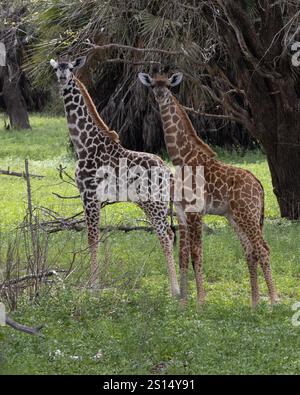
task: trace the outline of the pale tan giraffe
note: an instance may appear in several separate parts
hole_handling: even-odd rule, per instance
[[[107,199],[106,189],[114,186],[106,182],[107,178],[117,180],[116,189],[116,200],[109,199],[110,202],[123,200],[119,194],[123,186],[128,183],[128,190],[135,183],[137,174],[141,187],[145,193],[135,195],[126,195],[125,200],[133,201],[144,211],[155,230],[166,258],[172,296],[178,296],[179,292],[173,255],[173,232],[168,222],[168,209],[169,203],[160,193],[160,187],[172,180],[172,174],[167,165],[158,157],[152,154],[131,151],[124,148],[119,142],[117,133],[110,130],[99,115],[92,100],[83,84],[74,76],[73,71],[85,64],[85,57],[81,57],[72,62],[64,61],[58,62],[52,59],[50,63],[56,73],[64,103],[70,136],[77,155],[76,181],[84,208],[88,234],[88,241],[91,253],[91,268],[90,285],[94,288],[98,286],[99,276],[98,253],[100,210],[101,206]],[[134,179],[128,179],[130,173],[137,171]],[[157,169],[156,178],[152,178],[152,169]],[[147,192],[157,190],[156,195]],[[126,162],[126,167],[122,165]]]
[[[187,273],[190,254],[193,263],[196,281],[198,299],[199,305],[204,302],[204,292],[202,268],[202,244],[201,240],[202,216],[206,214],[222,215],[226,217],[235,230],[244,250],[249,270],[252,295],[252,305],[255,306],[259,300],[259,293],[257,275],[257,266],[260,262],[268,288],[270,299],[272,304],[277,301],[277,294],[272,278],[270,266],[269,247],[263,236],[264,208],[264,192],[260,181],[249,171],[226,164],[217,159],[216,154],[197,134],[186,112],[171,93],[170,88],[179,84],[182,79],[182,73],[173,74],[170,79],[166,74],[157,72],[152,77],[144,73],[139,73],[139,78],[143,84],[152,88],[156,100],[159,106],[163,126],[165,141],[169,156],[175,166],[189,165],[195,173],[196,166],[203,166],[205,182],[204,186],[203,207],[200,213],[186,213],[188,229],[184,231],[184,225],[182,220],[180,226],[181,230],[180,257],[181,285],[181,295],[184,303],[186,303],[187,295]]]

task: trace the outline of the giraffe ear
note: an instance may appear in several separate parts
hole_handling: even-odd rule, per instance
[[[53,59],[50,60],[50,65],[54,68],[56,68],[58,65],[58,63]]]
[[[80,57],[76,59],[72,62],[71,61],[71,65],[74,67],[72,68],[80,68],[85,64],[86,60],[86,56],[82,56],[84,57]]]
[[[173,87],[174,87],[180,84],[182,80],[183,76],[184,75],[180,72],[174,74],[169,78],[170,86]]]
[[[151,86],[152,80],[152,79],[148,74],[144,73],[138,73],[138,77],[142,84],[146,86]]]

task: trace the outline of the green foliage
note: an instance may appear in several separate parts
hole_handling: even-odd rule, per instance
[[[82,260],[64,286],[59,283],[55,287],[44,286],[36,303],[31,302],[24,296],[17,311],[12,314],[14,318],[29,325],[45,324],[43,339],[18,333],[9,328],[0,328],[0,372],[14,374],[136,374],[145,373],[188,374],[300,374],[300,343],[299,328],[292,325],[292,304],[300,299],[299,231],[300,224],[280,220],[277,204],[272,191],[269,171],[262,152],[246,153],[243,157],[236,153],[218,152],[224,161],[249,169],[262,180],[266,193],[266,218],[265,234],[271,248],[272,267],[281,300],[279,305],[271,308],[266,300],[267,291],[261,272],[259,282],[264,300],[255,311],[251,310],[248,271],[241,248],[233,232],[226,222],[216,217],[207,217],[206,221],[216,229],[213,235],[204,234],[204,266],[207,303],[201,311],[197,311],[195,303],[195,286],[191,269],[189,274],[190,300],[188,308],[184,313],[169,296],[166,264],[156,236],[145,232],[113,233],[106,242],[101,243],[99,257],[104,287],[102,291],[94,294],[78,287],[78,281],[86,278],[89,267],[85,233],[67,233],[54,235],[49,244],[49,257],[56,257],[57,266],[65,267],[70,260],[72,249],[81,250]],[[63,194],[74,194],[74,188],[60,185],[54,168],[63,163],[71,175],[75,164],[66,151],[67,135],[64,118],[31,116],[33,129],[30,133],[1,131],[0,169],[9,165],[12,170],[22,170],[23,159],[30,158],[30,172],[47,175],[43,180],[32,180],[34,203],[59,208],[65,214],[82,210],[80,201],[69,201],[64,205],[52,195],[53,191]],[[9,240],[11,233],[5,232],[22,219],[25,207],[26,189],[24,180],[13,177],[1,176],[0,193],[1,225],[5,224],[4,237]],[[119,204],[108,207],[103,212],[102,223],[131,223],[144,216],[133,204]],[[178,262],[178,245],[175,256]]]
[[[35,83],[44,86],[50,81],[49,67],[47,63],[51,57],[74,55],[90,50],[89,42],[102,44],[111,42],[128,45],[138,45],[161,48],[167,50],[177,50],[184,48],[186,56],[184,62],[188,65],[190,56],[201,56],[200,48],[194,39],[199,29],[202,37],[203,31],[196,16],[186,8],[174,6],[167,2],[126,1],[110,0],[105,2],[73,0],[67,2],[56,0],[35,5],[37,12],[33,22],[36,30],[36,39],[31,48],[25,68]],[[114,51],[114,57],[119,57],[130,60],[136,55],[122,51]],[[160,55],[153,53],[143,55],[146,60],[162,60]],[[175,59],[179,66],[183,59]],[[104,56],[110,58],[108,54]]]

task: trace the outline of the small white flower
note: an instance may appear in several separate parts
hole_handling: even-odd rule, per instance
[[[57,357],[64,356],[64,354],[61,350],[57,349],[56,351],[55,349],[54,356],[59,356]]]
[[[76,355],[72,355],[71,354],[70,359],[75,360],[81,360],[81,357]]]
[[[103,354],[102,355],[102,350],[100,350],[102,349],[98,350],[97,354],[92,357],[92,359],[96,361],[102,358]]]
[[[64,353],[59,349],[55,350],[52,354],[52,352],[49,352],[49,357],[53,357],[54,359],[59,357],[63,357],[64,355]]]

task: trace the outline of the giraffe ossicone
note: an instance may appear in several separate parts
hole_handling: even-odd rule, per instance
[[[99,185],[104,184],[109,188],[110,184],[105,183],[106,176],[99,174],[99,169],[106,167],[114,172],[118,179],[117,188],[124,179],[121,173],[120,161],[126,159],[127,163],[127,172],[138,166],[142,169],[139,175],[140,185],[151,183],[151,168],[158,168],[163,176],[159,176],[153,181],[160,185],[165,183],[167,179],[172,180],[171,171],[160,158],[152,154],[131,151],[124,148],[119,142],[115,132],[110,130],[98,113],[85,87],[73,74],[74,70],[85,63],[85,58],[83,57],[71,62],[58,62],[52,59],[50,63],[56,73],[64,103],[70,136],[77,155],[76,180],[84,208],[88,237],[88,242],[91,254],[91,267],[90,284],[93,288],[98,286],[99,274],[99,268],[97,254],[98,250],[99,236],[100,209],[103,196],[99,190]],[[172,296],[179,296],[179,291],[173,254],[173,244],[174,234],[168,222],[168,210],[170,202],[150,196],[146,202],[138,198],[136,202],[144,211],[155,230],[166,258]]]
[[[151,87],[155,98],[159,106],[163,127],[165,141],[168,153],[174,165],[181,167],[188,166],[193,169],[194,174],[198,165],[203,166],[204,176],[203,209],[199,212],[190,213],[186,212],[187,226],[179,221],[180,237],[180,250],[181,294],[185,305],[187,298],[187,274],[190,257],[193,264],[196,282],[198,303],[203,304],[205,295],[202,268],[202,216],[206,214],[222,215],[226,217],[235,230],[244,250],[249,270],[252,296],[252,303],[255,307],[259,300],[257,273],[257,267],[260,262],[268,288],[270,299],[272,304],[277,301],[277,295],[271,273],[269,253],[269,247],[263,236],[264,208],[264,190],[259,180],[249,171],[226,164],[217,159],[216,154],[197,134],[186,112],[172,94],[170,88],[181,83],[182,73],[173,74],[170,78],[164,73],[156,73],[152,76],[139,72],[138,77],[144,85]],[[187,208],[183,198],[183,207]]]

